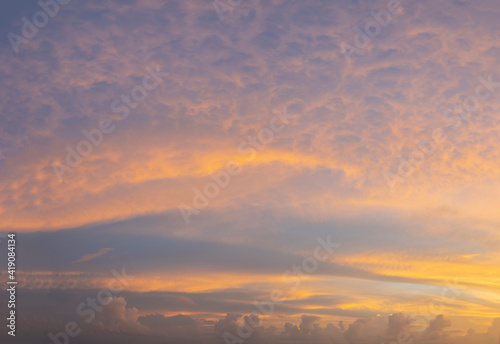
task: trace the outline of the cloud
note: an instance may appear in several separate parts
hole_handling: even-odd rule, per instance
[[[226,332],[229,332],[235,334],[238,326],[237,322],[242,316],[241,314],[235,313],[229,313],[227,314],[226,314],[225,318],[219,319],[215,325],[214,324],[214,328],[218,333],[222,334]]]
[[[15,57],[5,48],[6,62],[1,72],[6,76],[3,122],[1,150],[8,162],[1,165],[1,218],[4,226],[27,230],[63,228],[177,209],[178,203],[190,201],[192,186],[204,183],[209,174],[234,157],[239,143],[269,118],[274,107],[302,103],[298,124],[281,133],[251,166],[246,166],[249,174],[232,184],[236,191],[222,194],[210,204],[215,210],[233,204],[260,202],[252,195],[266,192],[271,186],[281,187],[284,202],[295,206],[296,197],[306,202],[317,199],[303,192],[315,173],[329,168],[343,175],[342,181],[329,180],[340,193],[328,195],[338,202],[347,193],[358,202],[368,195],[382,202],[399,205],[398,198],[389,195],[382,171],[398,169],[398,157],[408,155],[415,147],[414,141],[426,139],[431,129],[448,125],[441,113],[474,90],[478,76],[499,71],[491,52],[497,48],[489,37],[497,30],[496,22],[485,8],[495,8],[495,1],[460,6],[450,0],[437,4],[422,2],[409,4],[409,12],[398,17],[375,38],[364,54],[347,63],[339,49],[340,43],[354,38],[352,27],[371,19],[370,11],[384,8],[386,1],[357,4],[348,1],[275,4],[241,4],[221,23],[211,4],[149,1],[139,9],[135,3],[69,4]],[[467,126],[414,173],[398,190],[416,196],[446,176],[452,189],[477,181],[477,166],[482,166],[482,181],[495,177],[494,131],[498,129],[494,117],[499,98],[492,97],[481,105],[481,115],[467,121]],[[69,173],[61,185],[55,176],[50,163],[65,159],[67,145],[75,147],[83,129],[92,130],[104,116],[113,116],[111,102],[131,90],[144,75],[146,66],[157,63],[172,73],[161,87],[150,94],[127,120],[116,122],[117,129],[79,166]],[[298,178],[305,168],[310,169],[296,185],[280,185],[280,181]],[[282,159],[287,153],[297,159]],[[254,184],[253,193],[245,187]]]
[[[387,332],[388,336],[395,338],[403,331],[406,331],[409,326],[411,323],[411,319],[407,316],[402,313],[395,313],[397,314],[393,314],[388,317],[388,327]]]
[[[471,344],[475,343],[488,344],[497,344],[500,339],[500,318],[494,318],[492,324],[488,329],[486,333],[476,333],[476,330],[470,329],[467,333],[467,335],[457,341],[458,344]]]
[[[110,251],[114,249],[111,248],[102,248],[99,252],[91,254],[86,255],[83,257],[73,262],[73,263],[77,263],[89,261],[101,256]]]
[[[113,297],[100,314],[99,312],[95,320],[97,326],[99,326],[108,331],[113,332],[120,332],[130,334],[144,334],[147,332],[147,328],[139,322],[139,311],[135,307],[127,308],[127,301],[122,297]]]
[[[211,1],[105,1],[97,3],[71,1],[15,55],[6,39],[0,45],[1,113],[0,138],[0,221],[3,231],[19,232],[20,287],[31,290],[63,289],[67,292],[103,287],[109,280],[109,271],[125,265],[145,279],[131,283],[129,292],[159,292],[134,297],[143,304],[148,321],[169,323],[171,315],[186,312],[209,314],[214,319],[192,318],[218,322],[221,313],[250,314],[253,300],[266,298],[270,290],[282,285],[282,273],[311,254],[316,236],[335,235],[343,248],[282,305],[279,314],[288,325],[279,340],[293,340],[289,334],[369,342],[371,336],[390,336],[407,325],[404,314],[387,318],[392,301],[412,310],[440,296],[442,284],[458,276],[465,291],[446,311],[450,320],[468,318],[450,328],[446,318],[436,319],[421,341],[445,340],[449,332],[474,326],[498,315],[498,224],[499,158],[498,143],[500,103],[497,90],[457,127],[442,115],[475,92],[480,76],[498,78],[498,1],[413,1],[358,55],[347,61],[341,50],[342,42],[354,42],[354,28],[373,19],[369,11],[385,9],[388,1],[244,1],[220,21]],[[201,189],[233,158],[244,170],[187,227],[178,213],[179,203],[192,203],[194,188]],[[103,118],[111,118],[117,128],[59,183],[52,167],[54,161],[66,163],[67,147],[75,149],[85,130],[96,129]],[[384,171],[395,171],[436,128],[442,128],[448,139],[391,193],[384,177]],[[171,75],[122,121],[110,105],[140,84],[148,66],[158,65]],[[268,124],[274,109],[286,106],[298,117],[250,160],[237,147]],[[1,12],[1,33],[21,32],[22,16],[31,16],[40,8],[34,1],[23,5],[7,3]],[[141,333],[137,313],[117,300],[110,318],[117,318],[117,324],[102,322],[105,331]],[[347,332],[322,323],[341,317],[350,318]],[[488,339],[493,333],[469,333],[467,340]],[[289,319],[307,313],[305,319]],[[265,334],[278,336],[280,329]],[[228,318],[223,326],[234,326]]]
[[[423,340],[430,341],[428,342],[433,342],[437,341],[442,343],[451,342],[448,334],[444,333],[444,329],[451,326],[451,321],[445,318],[444,315],[440,314],[435,319],[431,320],[428,328],[423,332],[422,336]]]
[[[19,321],[30,322],[30,329],[20,329],[18,335],[20,339],[29,344],[46,340],[48,332],[56,333],[64,329],[64,325],[70,319],[76,321],[83,330],[77,339],[83,343],[93,343],[98,338],[104,338],[110,343],[133,343],[139,339],[146,344],[156,344],[167,341],[175,343],[220,343],[225,333],[239,335],[238,327],[254,330],[244,342],[255,343],[267,341],[284,344],[297,344],[313,342],[323,344],[371,344],[394,341],[398,338],[411,338],[415,344],[453,343],[464,344],[496,344],[500,333],[500,318],[494,319],[487,332],[477,332],[470,330],[466,335],[447,330],[451,324],[449,319],[443,315],[439,315],[432,319],[424,330],[413,325],[413,320],[408,327],[408,316],[403,313],[399,313],[388,316],[374,316],[339,322],[337,326],[319,316],[304,314],[286,323],[281,319],[262,318],[255,314],[228,313],[223,317],[217,314],[202,313],[167,315],[144,311],[135,298],[130,295],[115,297],[107,304],[101,312],[96,312],[96,317],[90,324],[86,324],[75,312],[77,305],[89,295],[96,295],[96,290],[80,290],[71,292],[63,291],[53,292],[49,298],[40,291],[22,291],[20,295],[26,302],[20,304]],[[43,319],[37,316],[40,308],[46,309]],[[152,293],[144,293],[144,297],[150,298]],[[2,340],[7,334],[1,333]]]

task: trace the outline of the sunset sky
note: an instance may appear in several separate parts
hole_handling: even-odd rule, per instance
[[[1,273],[0,316],[7,316],[7,233],[17,233],[17,336],[10,337],[4,326],[0,338],[8,343],[64,343],[66,322],[75,321],[81,330],[69,343],[205,343],[226,343],[230,332],[233,343],[410,344],[400,338],[407,335],[416,344],[498,344],[500,336],[500,42],[500,2],[493,0],[196,0],[4,1],[0,4],[0,189]],[[75,309],[112,285],[121,285],[92,320]],[[260,319],[247,339],[236,332],[252,320],[252,313]],[[270,301],[275,292],[282,294],[279,302]]]

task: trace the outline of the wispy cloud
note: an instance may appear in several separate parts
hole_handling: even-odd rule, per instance
[[[105,254],[110,251],[114,249],[112,248],[102,248],[99,252],[85,255],[85,256],[73,262],[74,263],[86,262],[94,259]]]

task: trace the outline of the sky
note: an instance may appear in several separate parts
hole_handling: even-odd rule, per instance
[[[0,316],[8,317],[7,233],[16,233],[16,339],[3,327],[0,337],[8,343],[190,343],[473,344],[498,344],[500,337],[500,218],[498,196],[500,189],[499,114],[500,108],[500,2],[493,0],[241,0],[145,1],[5,0],[0,5],[0,236],[1,272]]]

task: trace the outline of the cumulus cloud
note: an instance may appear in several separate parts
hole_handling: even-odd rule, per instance
[[[97,325],[110,332],[120,332],[128,334],[145,334],[147,331],[147,327],[143,325],[139,322],[139,312],[137,308],[133,307],[127,307],[127,301],[122,297],[113,297],[106,305],[101,313],[97,314],[95,321]]]
[[[408,328],[411,323],[411,319],[407,316],[402,313],[395,313],[397,314],[393,314],[388,317],[388,327],[387,332],[388,336],[395,338],[403,331],[404,331]]]
[[[357,319],[345,329],[342,325],[336,326],[332,324],[319,325],[320,317],[305,315],[301,316],[301,322],[298,326],[291,323],[285,323],[281,331],[277,330],[273,327],[269,327],[269,332],[260,328],[259,334],[262,340],[281,343],[308,343],[312,342],[319,343],[342,344],[371,344],[402,341],[418,344],[452,343],[457,342],[468,343],[474,335],[476,339],[490,335],[491,329],[486,334],[476,335],[471,331],[467,336],[453,335],[445,330],[452,323],[443,315],[438,315],[432,320],[424,331],[419,331],[415,328],[410,328],[411,318],[402,313],[397,313],[387,317],[381,316]],[[221,335],[228,332],[236,334],[238,325],[237,321],[242,316],[238,314],[228,314],[225,318],[220,320],[215,327],[217,332]],[[475,343],[488,344],[491,342],[482,340]],[[249,337],[250,342],[254,341],[256,337]],[[240,340],[240,337],[230,337],[234,340]],[[243,322],[238,326],[244,326]]]
[[[487,344],[497,344],[500,340],[500,318],[494,318],[492,324],[488,329],[486,333],[478,333],[474,330],[470,329],[465,337],[457,339],[457,343],[462,344],[472,344],[476,343]]]
[[[419,335],[421,341],[425,342],[434,343],[432,342],[446,343],[451,342],[451,338],[448,334],[444,332],[445,328],[450,327],[451,325],[451,321],[443,316],[445,315],[439,314],[435,319],[431,320],[429,325],[427,329],[423,333],[420,337]]]
[[[217,332],[221,334],[226,333],[224,332],[236,333],[236,330],[239,325],[237,322],[242,316],[241,314],[233,313],[229,313],[223,318],[218,320],[214,327]]]
[[[256,343],[269,342],[285,344],[319,343],[324,344],[377,344],[402,340],[411,340],[416,344],[457,343],[462,344],[497,344],[500,333],[500,318],[494,319],[486,333],[471,331],[464,335],[448,330],[452,322],[443,315],[437,315],[423,331],[412,325],[412,319],[402,313],[396,313],[389,316],[368,317],[342,321],[336,325],[326,322],[324,317],[307,314],[303,314],[297,321],[283,323],[277,318],[262,318],[255,314],[228,313],[222,318],[217,316],[209,318],[202,314],[195,315],[179,314],[171,316],[157,313],[144,312],[139,308],[131,306],[131,302],[137,303],[136,298],[127,296],[130,300],[126,301],[125,297],[114,297],[101,312],[96,312],[96,318],[88,325],[74,313],[76,306],[85,295],[93,295],[94,291],[84,290],[77,292],[54,292],[50,298],[42,298],[39,294],[25,293],[21,296],[30,302],[20,309],[21,321],[29,321],[31,329],[20,329],[19,338],[30,344],[47,338],[47,332],[57,333],[63,329],[68,319],[76,320],[83,332],[78,338],[83,343],[92,343],[98,338],[106,338],[109,343],[132,343],[140,338],[141,343],[155,344],[167,341],[174,343],[224,343],[226,338],[240,342]],[[40,307],[47,310],[43,318],[37,316]]]
[[[150,314],[139,317],[139,322],[146,327],[153,333],[175,338],[190,339],[200,339],[200,337],[207,330],[203,327],[207,326],[204,320],[193,319],[191,316],[180,314],[173,316],[165,316],[161,314]]]

